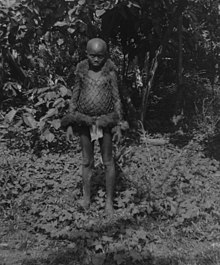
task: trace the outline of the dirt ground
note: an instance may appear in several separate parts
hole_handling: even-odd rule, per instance
[[[79,212],[77,207],[73,208],[74,213],[71,217],[75,216],[73,221],[69,219],[69,226],[81,228],[88,232],[86,240],[75,238],[54,237],[43,231],[34,231],[35,222],[39,222],[38,228],[44,222],[46,217],[39,216],[39,221],[29,208],[25,214],[24,202],[30,200],[33,204],[36,198],[41,204],[43,200],[52,205],[57,205],[57,202],[50,200],[56,198],[60,194],[65,198],[69,195],[65,193],[68,189],[73,170],[78,172],[74,166],[71,167],[73,159],[79,163],[79,152],[65,155],[49,154],[42,158],[31,160],[29,154],[21,154],[9,151],[3,151],[10,163],[10,167],[2,159],[3,173],[7,176],[18,174],[25,186],[30,182],[30,175],[35,186],[39,184],[40,180],[47,181],[48,171],[53,172],[52,187],[50,182],[42,185],[44,189],[38,197],[35,189],[28,189],[23,194],[22,205],[20,195],[16,195],[15,202],[19,205],[18,209],[12,207],[4,210],[0,218],[1,222],[0,233],[0,265],[68,265],[81,264],[102,265],[119,264],[180,265],[220,265],[220,251],[219,200],[220,196],[219,189],[219,166],[216,160],[197,155],[197,151],[191,151],[187,153],[183,150],[171,148],[143,146],[143,149],[135,147],[128,163],[124,160],[128,159],[125,155],[121,155],[120,165],[127,163],[129,174],[133,177],[128,181],[142,181],[139,177],[148,171],[151,176],[156,169],[156,180],[160,177],[161,167],[167,167],[166,163],[161,165],[161,161],[172,161],[171,166],[173,166],[173,157],[181,160],[176,169],[182,170],[182,164],[188,163],[192,168],[194,176],[198,176],[190,182],[180,179],[180,183],[192,187],[196,179],[195,194],[205,196],[211,206],[204,202],[196,202],[205,217],[194,219],[187,217],[190,225],[184,222],[182,226],[177,223],[176,218],[168,218],[160,213],[158,218],[153,217],[149,214],[143,214],[137,204],[131,205],[137,198],[133,186],[117,191],[118,208],[116,210],[113,220],[108,220],[102,215],[103,193],[98,191],[98,195],[94,198],[93,207],[89,213]],[[81,177],[76,177],[74,185],[75,199],[80,199]],[[120,243],[127,248],[122,252],[109,254],[109,246],[115,246]],[[49,216],[61,221],[60,214],[65,204],[64,200],[54,217],[51,211]],[[13,190],[17,191],[14,186],[10,186],[2,192]],[[90,257],[94,254],[99,258],[84,259],[84,255]],[[134,248],[141,255],[141,259],[133,253]],[[95,234],[90,228],[90,223],[96,227]],[[91,247],[87,247],[87,242],[94,240]],[[63,186],[61,193],[56,193],[58,188]],[[149,169],[149,158],[154,168]],[[170,205],[167,209],[171,215]],[[187,170],[186,176],[191,176]],[[146,232],[146,238],[141,234]],[[129,232],[121,231],[125,228]],[[203,177],[201,171],[205,171]],[[41,208],[35,208],[40,212]],[[16,181],[13,185],[18,185]],[[164,208],[164,203],[160,203]],[[45,198],[41,197],[46,194]],[[71,206],[68,211],[72,210]],[[132,197],[134,193],[136,197]]]

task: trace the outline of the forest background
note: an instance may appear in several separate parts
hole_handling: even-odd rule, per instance
[[[93,0],[1,0],[0,7],[0,145],[1,150],[0,169],[0,215],[2,226],[0,232],[0,264],[172,264],[220,264],[219,188],[220,130],[219,113],[220,109],[219,80],[220,33],[220,6],[217,0],[135,0],[113,0],[109,1]],[[93,203],[91,211],[83,212],[78,203],[81,197],[80,150],[77,137],[71,145],[65,141],[65,132],[60,129],[60,120],[67,110],[71,94],[70,86],[74,80],[75,65],[86,56],[85,49],[87,40],[98,35],[108,43],[110,56],[118,68],[118,80],[125,118],[129,124],[129,130],[125,132],[123,142],[114,148],[118,172],[115,202],[116,214],[113,221],[102,215],[105,194],[102,165],[97,154],[93,190]]]

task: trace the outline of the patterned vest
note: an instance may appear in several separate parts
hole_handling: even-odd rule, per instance
[[[87,76],[82,77],[84,78],[80,80],[80,92],[79,97],[77,103],[77,110],[80,112],[90,116],[98,116],[112,112],[114,109],[111,80],[106,76],[102,76],[97,79],[96,80],[91,77],[87,75]]]

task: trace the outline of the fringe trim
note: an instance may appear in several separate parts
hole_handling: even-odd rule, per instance
[[[76,68],[76,75],[78,75],[82,78],[84,79],[88,74],[89,68],[89,63],[87,58],[79,63],[78,64]],[[115,73],[117,70],[117,68],[111,59],[107,59],[103,67],[102,66],[101,74],[103,77],[110,76],[110,73],[114,71]]]
[[[63,117],[61,121],[61,126],[62,128],[66,128],[71,125],[75,125],[78,124],[79,126],[82,125],[91,126],[93,122],[95,120],[88,116],[80,113],[78,112],[77,112],[73,114],[68,114]],[[97,117],[97,120],[100,127],[105,128],[109,127],[111,128],[117,125],[119,119],[118,115],[114,112],[111,113]]]

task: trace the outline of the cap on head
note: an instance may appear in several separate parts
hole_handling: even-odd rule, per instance
[[[107,51],[107,46],[105,41],[99,38],[94,38],[90,40],[89,40],[87,44],[87,52],[90,53],[96,53],[105,54]]]

